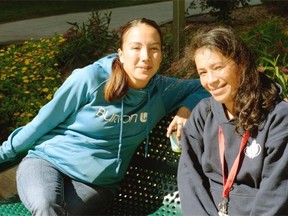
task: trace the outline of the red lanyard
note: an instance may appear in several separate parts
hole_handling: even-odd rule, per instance
[[[223,198],[229,198],[229,193],[235,179],[239,167],[240,157],[243,150],[249,138],[250,134],[249,132],[245,132],[241,141],[241,142],[238,154],[228,175],[228,178],[226,178],[225,171],[225,158],[224,154],[225,150],[225,140],[222,129],[220,126],[219,128],[218,136],[219,140],[219,150],[222,167],[223,185],[223,195],[222,193]]]

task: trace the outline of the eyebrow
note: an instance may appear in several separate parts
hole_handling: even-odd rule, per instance
[[[155,41],[155,42],[150,43],[147,45],[157,45],[161,46],[161,43]],[[138,45],[142,45],[142,43],[140,42],[135,42],[137,41],[133,42],[130,42],[129,45],[138,44]]]
[[[209,64],[209,67],[213,67],[220,64],[222,65],[226,63],[223,62],[215,62],[217,63]],[[198,70],[202,69],[203,70],[204,69],[205,71],[205,68],[197,68],[196,66],[197,71]]]

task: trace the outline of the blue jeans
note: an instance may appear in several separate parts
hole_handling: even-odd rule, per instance
[[[20,164],[17,171],[17,188],[19,196],[24,205],[33,215],[38,216],[71,215],[97,215],[111,203],[114,197],[113,193],[105,188],[76,181],[65,175],[55,168],[52,164],[45,160],[37,158],[25,158]]]

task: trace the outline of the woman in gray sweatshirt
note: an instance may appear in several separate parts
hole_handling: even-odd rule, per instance
[[[280,96],[281,88],[262,73],[258,72],[250,50],[245,45],[241,39],[229,28],[219,27],[204,29],[195,36],[186,50],[186,55],[181,63],[182,66],[192,63],[199,75],[201,83],[206,90],[211,93],[212,97],[202,100],[194,109],[191,116],[185,125],[181,137],[182,151],[179,163],[178,181],[181,203],[184,215],[254,215],[268,216],[277,215],[288,215],[288,122],[288,103],[282,100]]]

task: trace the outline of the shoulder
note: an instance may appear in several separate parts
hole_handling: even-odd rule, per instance
[[[83,68],[75,70],[73,73],[76,73],[79,78],[81,77],[81,78],[89,80],[98,81],[96,80],[106,79],[110,76],[111,70],[108,71],[104,69],[101,65],[97,64],[97,62],[94,63],[89,65]]]
[[[282,101],[276,105],[273,111],[271,111],[264,122],[260,125],[259,130],[259,135],[258,133],[259,139],[265,140],[265,146],[271,150],[281,151],[280,155],[284,152],[283,148],[287,148],[288,132],[287,127],[288,129],[288,103],[284,101]]]
[[[277,121],[283,121],[288,122],[288,102],[284,101],[282,101],[280,102],[276,105],[274,109],[268,116],[268,118],[271,118]]]
[[[109,77],[112,71],[113,63],[115,59],[116,59],[118,55],[116,54],[110,54],[94,62],[94,63],[87,66],[81,69],[78,70],[87,74],[85,75],[91,78],[95,77],[98,78],[102,77],[106,78]]]
[[[205,98],[200,101],[194,108],[192,111],[190,118],[190,121],[192,121],[198,124],[203,125],[205,124],[206,120],[211,113],[211,98],[209,97],[210,98]]]
[[[283,112],[286,114],[288,113],[288,102],[287,102],[283,100],[284,101],[279,102],[275,107],[274,112],[277,111],[281,110]]]
[[[268,118],[279,119],[286,119],[288,122],[288,102],[284,101],[282,101],[278,103],[277,104],[274,108],[270,113],[268,116]]]
[[[100,59],[97,61],[82,68],[78,68],[73,71],[69,78],[72,79],[76,80],[78,82],[90,83],[94,85],[96,85],[106,81],[110,76],[112,70],[112,66],[113,62],[117,56],[113,54],[114,55],[109,55]]]
[[[99,85],[107,80],[109,76],[99,67],[94,65],[95,64],[92,64],[85,67],[76,69],[72,71],[71,75],[68,77],[64,84],[67,85],[73,86],[76,88],[81,88],[85,89],[89,91],[94,91]]]
[[[193,133],[195,137],[196,136],[200,136],[199,139],[202,139],[200,138],[204,132],[205,125],[210,117],[209,117],[211,113],[211,99],[209,98],[204,98],[196,105],[191,114],[183,129],[191,131],[188,133]]]
[[[260,124],[260,129],[267,128],[267,130],[270,129],[268,130],[279,128],[279,130],[283,130],[283,128],[288,128],[288,102],[282,101],[275,106],[275,107],[268,115],[267,117],[261,125]]]
[[[207,114],[211,112],[211,100],[212,98],[210,97],[202,99],[202,100],[197,104],[193,110],[193,112],[197,113],[202,116],[206,116]]]

